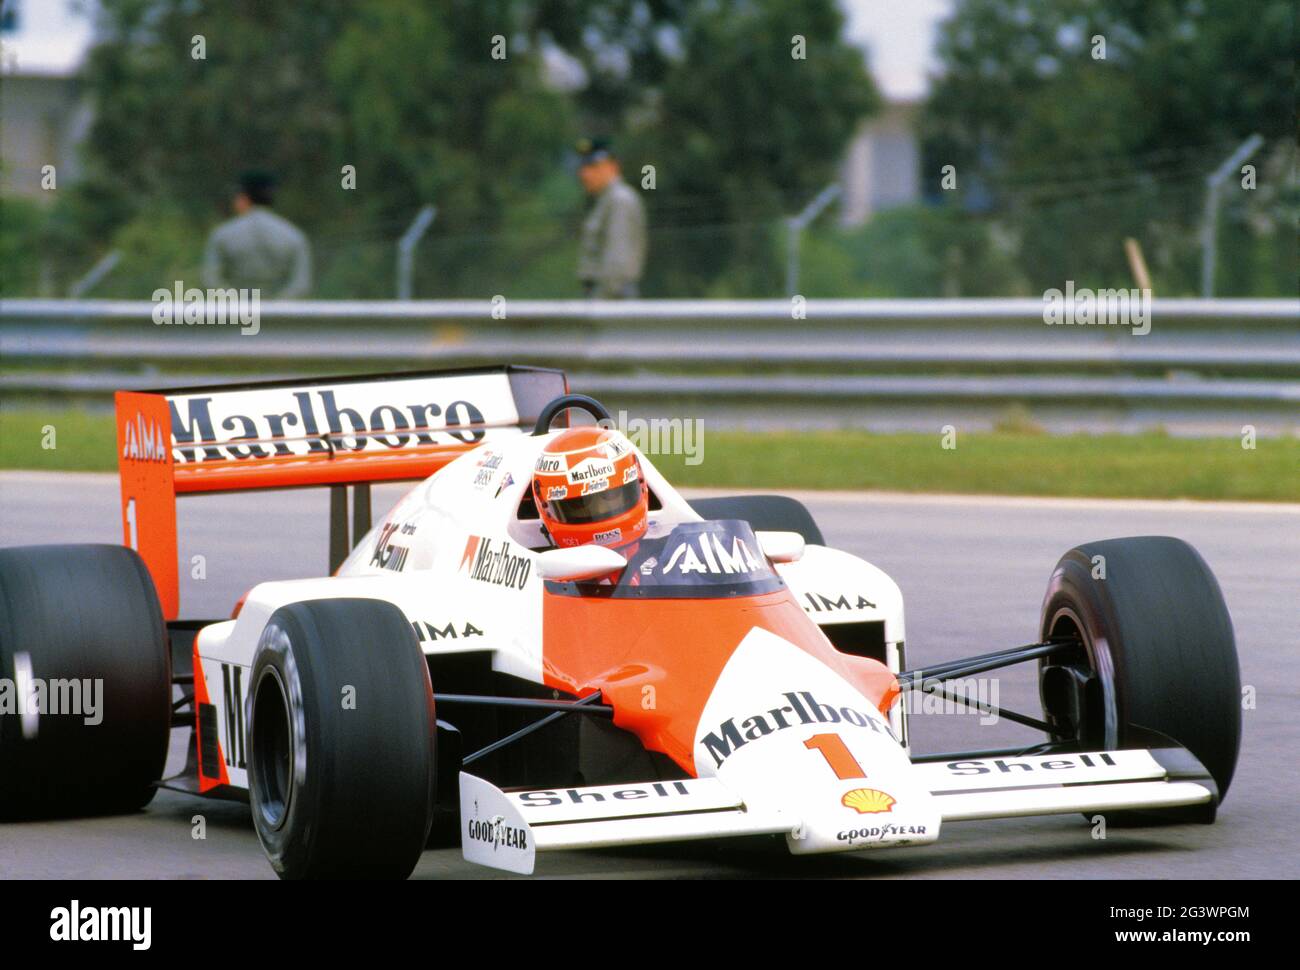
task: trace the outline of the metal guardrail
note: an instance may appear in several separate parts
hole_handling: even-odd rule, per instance
[[[99,396],[119,387],[157,386],[202,360],[234,375],[255,360],[260,368],[346,370],[509,362],[559,365],[584,375],[585,387],[646,398],[683,397],[755,403],[777,398],[789,401],[1088,401],[1094,404],[1167,403],[1213,409],[1248,406],[1294,409],[1300,402],[1300,299],[1154,299],[1149,333],[1140,337],[1121,326],[1045,326],[1042,299],[537,301],[530,300],[362,301],[267,301],[260,305],[258,334],[241,336],[238,326],[154,325],[151,301],[13,299],[0,301],[0,392]]]
[[[262,301],[260,307],[263,322],[372,323],[418,321],[434,323],[507,322],[596,323],[607,326],[659,323],[744,322],[802,323],[793,317],[791,300],[636,300],[628,301],[487,299],[481,300],[350,301],[342,300]],[[867,324],[922,323],[930,325],[1013,322],[1043,326],[1044,301],[1039,298],[976,298],[964,299],[809,299],[799,304],[808,322],[827,324]],[[1300,299],[1157,299],[1151,301],[1153,325],[1215,322],[1251,325],[1300,322]],[[16,321],[60,321],[141,322],[150,320],[155,304],[145,300],[0,299],[0,324]]]

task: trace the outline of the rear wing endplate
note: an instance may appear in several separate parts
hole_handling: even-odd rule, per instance
[[[532,425],[545,404],[569,390],[563,371],[505,365],[501,367],[251,383],[137,392],[120,391],[115,396],[123,542],[139,552],[152,574],[166,618],[175,619],[179,611],[178,557],[175,502],[177,495],[331,485],[331,572],[351,548],[347,539],[346,486],[354,486],[354,540],[369,530],[369,483],[423,479],[489,438],[520,433]]]

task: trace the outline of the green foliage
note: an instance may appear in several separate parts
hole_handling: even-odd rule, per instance
[[[773,281],[782,279],[783,235],[772,228],[781,217],[796,212],[836,177],[843,150],[857,125],[880,103],[859,51],[840,42],[843,20],[833,0],[817,0],[794,5],[779,0],[762,0],[744,5],[701,4],[692,7],[682,26],[683,56],[667,67],[661,98],[632,133],[634,160],[655,165],[658,189],[648,197],[652,224],[677,230],[677,245],[656,250],[653,284],[674,295],[702,295],[720,290],[737,295],[774,295]],[[795,35],[803,38],[804,58],[793,57]]]
[[[1069,277],[1091,285],[1133,285],[1121,244],[1130,235],[1143,243],[1159,294],[1179,295],[1196,291],[1199,259],[1197,232],[1203,212],[1204,178],[1250,133],[1263,133],[1270,145],[1253,160],[1287,181],[1287,162],[1268,162],[1271,155],[1294,159],[1293,4],[1280,0],[1251,3],[1213,3],[1202,0],[1019,0],[963,0],[941,31],[939,54],[943,68],[926,108],[927,169],[956,165],[961,202],[1001,222],[1019,239],[1022,268],[1033,290],[1059,285]],[[1278,277],[1260,280],[1241,267],[1259,254],[1250,246],[1229,248],[1220,241],[1226,279],[1251,288],[1234,292],[1272,292]],[[1284,249],[1263,261],[1271,269],[1295,248],[1282,240],[1264,243],[1266,250]],[[1294,224],[1295,206],[1270,213],[1275,225]],[[1252,205],[1240,193],[1225,200],[1225,207]],[[1290,263],[1289,284],[1294,291],[1295,263]]]
[[[32,244],[45,234],[46,214],[42,207],[36,203],[18,199],[0,199],[0,296],[31,295],[41,291],[41,263],[39,246]]]
[[[83,181],[61,189],[48,211],[6,201],[0,226],[1,294],[60,294],[113,246],[124,260],[94,295],[139,297],[195,273],[206,234],[227,212],[237,172],[268,167],[283,177],[277,207],[313,240],[317,297],[391,297],[397,240],[423,204],[439,212],[416,257],[415,290],[420,297],[573,296],[576,240],[586,202],[572,175],[570,145],[579,132],[613,136],[631,185],[652,165],[656,187],[645,189],[651,252],[641,291],[648,296],[776,296],[783,290],[786,244],[784,221],[834,179],[848,139],[880,105],[859,50],[846,44],[838,0],[699,2],[695,0],[304,0],[100,0],[102,30],[84,78],[96,110]],[[944,203],[881,212],[864,228],[845,233],[826,216],[804,236],[800,289],[813,296],[1029,295],[1071,279],[1088,286],[1132,285],[1122,240],[1140,241],[1161,296],[1197,292],[1204,177],[1251,131],[1266,135],[1256,191],[1228,185],[1221,215],[1219,293],[1293,296],[1297,263],[1292,4],[1159,0],[958,0],[939,37],[940,70],[923,114],[925,187]],[[586,83],[562,90],[547,81],[546,65],[559,57],[579,65]],[[956,165],[957,191],[937,189],[939,167]],[[355,167],[356,189],[342,188],[343,166]],[[491,57],[496,36],[506,39],[506,58]],[[1097,34],[1105,38],[1105,60],[1092,57]],[[791,57],[797,35],[807,56]]]
[[[124,261],[96,294],[140,296],[196,271],[205,235],[225,215],[240,170],[267,167],[282,176],[277,208],[313,239],[319,297],[376,297],[392,295],[396,240],[423,204],[437,205],[438,217],[417,255],[417,294],[472,297],[496,292],[575,296],[574,252],[585,200],[566,164],[574,137],[584,130],[614,134],[634,185],[643,163],[658,167],[658,190],[646,194],[656,235],[647,293],[769,292],[781,256],[768,223],[802,204],[829,181],[852,128],[877,103],[859,52],[840,41],[842,21],[834,0],[813,0],[796,8],[777,0],[756,0],[743,6],[691,4],[680,0],[581,0],[569,4],[520,0],[394,0],[363,4],[326,0],[269,3],[240,0],[102,0],[103,42],[92,52],[85,75],[97,117],[88,142],[89,177],[61,197],[52,219],[71,237],[55,288],[64,287],[112,246],[124,247]],[[545,83],[543,54],[556,47],[581,64],[590,82],[575,93]],[[807,37],[807,58],[790,57],[794,34]],[[34,271],[20,268],[12,285],[30,292]],[[342,188],[344,165],[355,166],[356,189]],[[32,228],[22,221],[7,238],[31,239]],[[491,56],[497,35],[505,38],[505,58]]]
[[[148,296],[159,287],[171,290],[176,280],[191,286],[198,284],[202,257],[203,237],[195,232],[194,222],[183,209],[169,200],[158,200],[118,230],[112,240],[111,247],[121,253],[121,261],[99,291],[99,295]]]
[[[893,208],[877,215],[862,228],[850,232],[831,226],[809,234],[804,240],[800,290],[806,295],[827,298],[869,297],[1000,296],[1028,293],[1017,266],[1015,247],[1010,240],[999,238],[994,225],[966,214],[953,206],[919,205]]]

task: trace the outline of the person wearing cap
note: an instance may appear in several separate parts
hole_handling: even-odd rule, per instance
[[[264,298],[291,299],[307,297],[311,282],[311,254],[307,238],[296,226],[272,210],[275,180],[268,172],[250,171],[241,174],[232,205],[236,216],[214,229],[208,238],[204,260],[204,282],[210,288],[258,289]]]
[[[644,207],[638,193],[623,181],[618,160],[605,140],[585,139],[578,143],[579,161],[578,176],[585,191],[595,200],[583,223],[579,251],[578,276],[587,297],[599,299],[636,299],[646,255],[646,223]]]

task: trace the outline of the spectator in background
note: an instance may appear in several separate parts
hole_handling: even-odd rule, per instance
[[[583,187],[595,200],[583,223],[579,253],[578,276],[587,297],[599,299],[636,299],[644,265],[646,250],[646,222],[643,204],[636,191],[623,182],[620,165],[606,140],[583,139],[578,145],[580,159],[578,175]]]
[[[311,280],[311,253],[306,237],[296,226],[271,210],[275,181],[273,176],[263,170],[242,173],[232,205],[236,216],[218,226],[210,235],[204,253],[204,285],[213,288],[259,289],[263,298],[293,299],[308,296]]]

